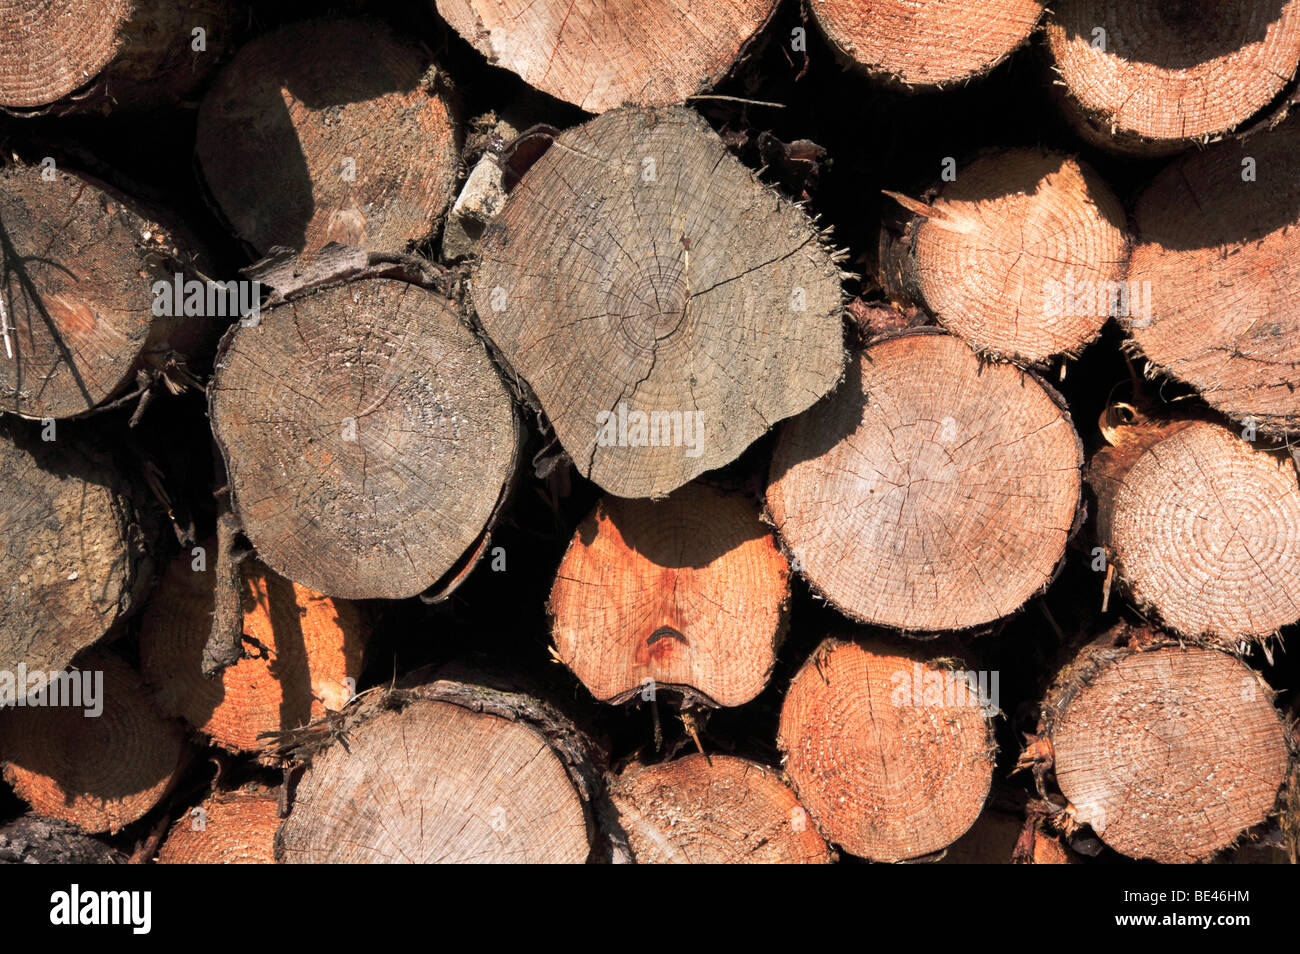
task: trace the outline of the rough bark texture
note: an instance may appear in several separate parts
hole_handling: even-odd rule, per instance
[[[217,492],[216,534],[212,556],[213,571],[210,619],[200,660],[201,673],[208,678],[214,678],[227,668],[236,664],[243,655],[243,583],[242,560],[249,555],[240,547],[238,520],[234,513],[224,469],[219,462],[218,468],[221,472],[220,488]]]
[[[1263,679],[1232,656],[1213,649],[1184,645],[1150,630],[1119,626],[1084,648],[1060,676],[1045,701],[1041,730],[1052,746],[1057,784],[1069,803],[1067,811],[1073,824],[1088,824],[1106,844],[1125,855],[1168,863],[1203,861],[1233,842],[1244,830],[1264,821],[1276,800],[1288,766],[1286,733]]]
[[[1057,73],[1064,85],[1066,107],[1085,136],[1102,147],[1152,155],[1175,151],[1193,142],[1230,132],[1269,104],[1291,79],[1300,60],[1300,3],[1295,0],[1248,0],[1227,4],[1211,0],[1064,0],[1053,4],[1044,28]]]
[[[459,137],[456,117],[428,53],[380,25],[346,20],[295,24],[263,36],[244,47],[218,77],[200,109],[196,149],[206,184],[237,234],[262,254],[277,246],[312,252],[333,241],[376,251],[399,252],[430,237],[452,197],[458,171]]]
[[[139,371],[165,368],[174,352],[182,355],[215,336],[221,319],[202,316],[183,317],[155,316],[155,282],[174,284],[176,273],[193,278],[203,256],[171,226],[161,223],[155,214],[89,176],[56,167],[17,165],[0,170],[0,303],[4,343],[0,345],[0,410],[35,419],[70,417],[93,410],[135,383]]]
[[[141,668],[144,678],[155,689],[162,710],[182,718],[222,746],[236,750],[256,750],[267,744],[262,735],[292,730],[342,708],[355,692],[369,627],[360,607],[345,600],[331,599],[282,578],[251,559],[243,563],[241,593],[243,601],[243,657],[215,680],[204,677],[201,660],[213,604],[214,570],[195,570],[188,550],[170,564],[142,613],[140,633]],[[209,556],[215,552],[211,540],[204,546]]]
[[[637,864],[829,863],[833,857],[796,798],[772,769],[734,756],[692,754],[671,762],[630,768],[612,782],[610,794]]]
[[[928,87],[967,80],[993,68],[1030,37],[1044,9],[1041,0],[942,0],[920,4],[906,0],[811,0],[806,4],[831,45],[848,59],[872,73],[909,86]]]
[[[0,0],[0,107],[45,112],[98,112],[139,111],[177,106],[203,83],[229,43],[235,22],[235,5],[225,0]],[[201,44],[194,32],[197,27],[204,31]]]
[[[648,685],[684,687],[716,705],[733,706],[748,702],[766,686],[785,629],[790,569],[750,498],[691,483],[660,503],[606,498],[580,526],[558,570],[549,604],[557,653],[599,701],[624,702]]]
[[[419,285],[376,278],[319,290],[266,312],[260,326],[235,327],[223,341],[210,389],[211,421],[225,459],[236,508],[260,558],[275,571],[317,592],[347,598],[405,598],[429,588],[482,539],[513,474],[519,438],[512,399],[481,343],[444,299]]]
[[[1128,593],[1138,606],[1158,616],[1168,628],[1189,637],[1208,636],[1233,647],[1241,640],[1266,637],[1281,626],[1300,619],[1300,486],[1295,465],[1286,455],[1257,447],[1235,432],[1208,421],[1188,420],[1167,423],[1146,422],[1117,429],[1114,445],[1101,449],[1089,464],[1088,479],[1098,499],[1097,534]]]
[[[899,197],[912,214],[900,227],[882,227],[880,260],[890,292],[902,300],[925,306],[946,328],[966,339],[976,350],[1035,364],[1059,353],[1075,353],[1097,336],[1115,306],[1127,255],[1124,209],[1111,190],[1090,167],[1071,157],[1041,149],[1016,149],[987,154],[956,170],[956,180],[936,186],[937,196],[929,205]]]
[[[274,838],[281,822],[276,794],[259,786],[249,786],[239,790],[213,793],[173,825],[157,856],[158,864],[274,864]]]
[[[826,840],[855,855],[878,861],[900,861],[938,852],[964,834],[979,815],[991,786],[994,744],[991,722],[994,712],[962,673],[918,650],[877,641],[850,642],[830,638],[817,649],[795,677],[782,707],[778,741],[793,788]]]
[[[1006,364],[984,366],[966,344],[946,334],[913,332],[878,342],[863,351],[841,386],[824,404],[783,426],[774,451],[767,493],[768,509],[795,567],[816,591],[854,620],[919,632],[969,628],[1007,616],[1050,582],[1077,522],[1080,498],[1082,450],[1068,414],[1058,396],[1030,374]]]
[[[280,862],[413,863],[582,863],[592,854],[599,778],[589,759],[588,743],[558,711],[530,697],[465,683],[440,680],[421,687],[388,694],[349,719],[346,737],[315,756],[296,793],[293,809],[276,838],[276,857]]]
[[[146,815],[169,792],[181,771],[185,752],[180,724],[160,713],[137,673],[118,657],[101,649],[80,656],[77,668],[83,673],[102,673],[102,713],[88,717],[86,707],[25,707],[0,710],[0,757],[6,782],[40,815],[70,822],[89,833],[114,832]]]
[[[839,272],[804,212],[769,189],[730,155],[720,138],[692,110],[618,110],[562,134],[526,174],[482,239],[483,257],[472,288],[478,317],[510,366],[527,382],[576,467],[608,492],[625,497],[661,497],[703,472],[729,463],[777,421],[801,411],[836,384],[843,362]]]
[[[494,64],[511,70],[537,89],[594,113],[624,105],[663,106],[680,102],[706,90],[726,75],[773,13],[775,0],[730,0],[720,3],[696,3],[684,0],[436,0],[439,13],[462,36]]]
[[[1262,431],[1300,432],[1300,233],[1300,123],[1292,119],[1275,130],[1254,136],[1243,143],[1220,143],[1177,160],[1157,176],[1136,202],[1137,239],[1128,274],[1129,282],[1151,289],[1151,315],[1136,314],[1120,320],[1144,354],[1160,369],[1194,386],[1207,402],[1232,418],[1253,420]]]
[[[85,834],[73,825],[27,813],[0,826],[0,864],[123,864],[127,859],[121,852]]]
[[[64,669],[79,651],[95,643],[135,609],[152,581],[155,566],[150,552],[158,527],[156,516],[143,504],[141,491],[120,474],[104,452],[78,445],[70,435],[47,443],[24,427],[0,425],[0,487],[4,487],[0,519],[1,563],[0,572],[0,672],[15,673],[20,665],[47,673]],[[25,685],[18,685],[16,695],[25,695]]]

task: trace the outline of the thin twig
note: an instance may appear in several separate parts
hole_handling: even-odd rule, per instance
[[[702,100],[709,100],[735,102],[756,106],[776,108],[785,108],[785,104],[767,101],[762,101],[739,97],[723,95],[705,94],[700,94],[687,97],[687,101]]]

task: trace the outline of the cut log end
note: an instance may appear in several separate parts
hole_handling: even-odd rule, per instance
[[[334,744],[317,756],[297,789],[293,810],[277,837],[277,860],[290,863],[438,863],[582,863],[591,852],[585,804],[561,760],[542,735],[528,724],[448,702],[419,699],[399,710],[380,712],[349,733],[348,745]]]
[[[290,731],[342,708],[354,693],[360,673],[367,627],[359,607],[344,600],[328,598],[278,576],[250,558],[243,565],[243,658],[224,670],[219,681],[204,677],[201,663],[213,606],[214,570],[195,570],[188,552],[170,564],[141,618],[140,647],[142,674],[156,691],[161,708],[183,719],[224,747],[253,752],[266,744],[263,734]],[[215,553],[211,542],[204,547],[208,555]]]
[[[558,571],[550,602],[557,653],[599,701],[620,702],[649,685],[685,687],[717,705],[737,706],[755,697],[767,682],[784,629],[789,566],[748,498],[692,483],[659,503],[606,498],[579,528]]]
[[[0,563],[0,670],[13,684],[0,683],[0,701],[11,702],[25,695],[27,686],[15,684],[20,666],[34,672],[60,672],[79,651],[94,644],[134,610],[152,579],[154,564],[149,552],[155,527],[152,517],[139,508],[140,494],[100,453],[80,450],[70,438],[48,442],[9,428],[0,428],[0,482],[6,501],[0,512],[0,537],[6,542]]]
[[[804,211],[777,196],[736,160],[702,118],[686,108],[617,110],[562,134],[526,174],[483,239],[483,258],[473,288],[476,312],[509,365],[527,382],[578,469],[610,493],[626,497],[662,497],[705,471],[730,463],[777,421],[801,411],[835,385],[843,361],[840,274]]]
[[[97,650],[83,655],[69,676],[81,682],[81,707],[69,705],[13,708],[0,711],[0,757],[4,762],[4,777],[37,814],[69,821],[88,833],[115,832],[142,817],[163,799],[178,778],[185,751],[180,726],[158,711],[140,677],[126,663],[108,652]],[[61,694],[73,691],[64,683]],[[94,715],[94,702],[101,711]]]
[[[769,768],[734,756],[693,754],[668,763],[633,768],[623,773],[611,786],[611,798],[638,864],[830,863],[830,852],[795,796]]]
[[[990,70],[1029,39],[1044,9],[1041,0],[948,0],[938,3],[917,4],[903,0],[821,0],[809,6],[825,36],[843,55],[867,70],[910,86],[935,86],[967,80]]]
[[[352,599],[411,597],[436,583],[483,535],[495,515],[515,467],[518,437],[513,401],[484,347],[444,299],[415,285],[375,278],[319,291],[266,312],[260,326],[234,328],[224,343],[210,389],[211,421],[227,465],[237,509],[260,558],[277,572],[320,593]]]
[[[0,0],[0,108],[37,113],[132,111],[174,107],[204,81],[210,69],[220,57],[235,18],[234,6],[225,0],[60,0],[56,5],[44,0]],[[202,27],[202,42],[194,31]]]
[[[236,232],[263,254],[276,245],[310,253],[333,242],[374,251],[398,252],[429,237],[451,200],[458,172],[459,134],[446,91],[430,85],[432,63],[421,49],[379,26],[364,22],[326,21],[291,25],[251,41],[226,68],[202,103],[195,148],[207,186]]]
[[[1241,143],[1220,143],[1179,160],[1158,175],[1138,199],[1134,215],[1138,235],[1129,269],[1129,285],[1142,292],[1147,306],[1119,316],[1139,348],[1158,368],[1194,386],[1207,402],[1229,416],[1272,432],[1300,432],[1300,287],[1287,277],[1287,267],[1300,253],[1300,124],[1293,120]]]
[[[960,170],[925,215],[914,218],[897,240],[882,231],[882,243],[901,243],[902,295],[926,306],[946,328],[967,340],[976,349],[1035,364],[1060,353],[1075,353],[1099,334],[1121,292],[1127,246],[1124,209],[1107,185],[1087,166],[1065,155],[1034,149],[1017,149],[981,157]]]
[[[1032,375],[1006,364],[984,365],[964,342],[943,334],[911,333],[876,343],[864,351],[837,392],[818,410],[791,421],[782,430],[773,457],[766,501],[778,531],[798,569],[811,585],[852,619],[910,631],[956,630],[985,624],[1012,613],[1050,582],[1075,526],[1080,498],[1082,450],[1069,416],[1056,396]]]
[[[1125,855],[1167,863],[1203,861],[1235,840],[1242,831],[1263,821],[1272,808],[1287,769],[1288,754],[1282,725],[1267,689],[1252,671],[1231,656],[1211,649],[1170,647],[1140,652],[1111,652],[1071,671],[1088,671],[1086,681],[1070,676],[1054,706],[1051,733],[1057,781],[1080,823],[1088,823],[1106,844]]]
[[[436,0],[439,13],[462,36],[494,64],[510,70],[541,91],[596,113],[627,104],[656,107],[679,103],[723,79],[776,9],[775,0],[731,0],[725,3],[700,3],[689,0],[501,0]]]
[[[56,168],[47,182],[48,168],[17,165],[0,171],[0,304],[3,308],[4,341],[0,355],[0,409],[33,419],[66,418],[92,410],[128,387],[150,353],[165,349],[177,323],[153,316],[155,282],[171,283],[192,251],[178,248],[176,237],[150,215],[89,177]],[[200,317],[188,319],[192,324],[208,321]]]
[[[994,747],[987,693],[975,689],[965,674],[949,671],[918,653],[874,642],[863,644],[831,640],[819,647],[795,678],[783,704],[778,740],[794,790],[827,840],[853,854],[877,861],[899,861],[934,853],[955,841],[976,821],[991,787]]]
[[[257,786],[251,786],[234,791],[214,793],[174,823],[156,858],[159,864],[274,864],[274,839],[280,823],[277,794]]]
[[[1266,637],[1282,626],[1300,619],[1300,486],[1293,463],[1279,454],[1257,448],[1232,431],[1205,421],[1185,421],[1163,426],[1150,425],[1121,429],[1119,443],[1098,453],[1089,467],[1089,480],[1098,495],[1098,537],[1137,604],[1155,611],[1167,627],[1190,637],[1207,636],[1234,646],[1239,640]]]
[[[1084,132],[1099,145],[1137,153],[1163,153],[1181,148],[1191,141],[1230,132],[1270,103],[1287,84],[1300,62],[1300,1],[1254,0],[1231,4],[1202,0],[1068,0],[1054,4],[1046,23],[1047,40],[1070,107]]]
[[[21,108],[43,106],[60,99],[93,79],[117,54],[120,46],[122,29],[131,12],[132,0],[66,0],[56,14],[44,0],[3,0],[0,4],[0,106]]]

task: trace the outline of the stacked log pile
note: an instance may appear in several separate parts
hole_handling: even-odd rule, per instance
[[[1105,863],[1300,860],[1300,735],[1300,491],[1300,116],[1300,0],[1225,2],[793,0],[423,0],[326,3],[309,11],[233,0],[0,0],[0,862],[22,863]]]

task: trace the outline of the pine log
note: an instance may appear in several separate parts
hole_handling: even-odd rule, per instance
[[[290,731],[342,708],[355,692],[369,627],[360,607],[345,600],[328,598],[278,576],[250,557],[242,563],[243,657],[214,680],[202,675],[202,657],[213,607],[214,573],[211,565],[195,571],[190,553],[184,552],[169,566],[142,613],[140,627],[141,670],[165,712],[182,718],[219,745],[233,750],[256,751],[265,745],[264,734]],[[213,541],[204,546],[208,554],[216,553]]]
[[[102,711],[95,716],[83,694],[81,706],[32,706],[29,695],[28,705],[0,710],[0,753],[4,778],[37,814],[71,822],[87,833],[115,832],[144,816],[168,794],[183,768],[186,752],[180,725],[160,712],[137,673],[128,664],[106,650],[93,650],[79,657],[74,675],[97,680],[102,672],[102,690],[97,701]]]
[[[229,42],[236,17],[231,0],[0,0],[0,108],[40,112],[114,112],[152,110],[178,106],[205,81]]]
[[[841,373],[843,359],[840,273],[802,209],[778,196],[728,153],[721,139],[690,109],[616,110],[561,135],[524,176],[485,235],[472,291],[477,314],[507,363],[527,382],[577,469],[610,493],[625,497],[662,497],[700,474],[730,462],[780,419],[800,412],[833,387]]]
[[[1089,141],[1098,146],[1136,154],[1165,154],[1234,130],[1271,103],[1289,82],[1300,62],[1300,2],[1296,0],[1245,0],[1235,3],[1201,0],[1063,0],[1053,4],[1045,23],[1046,38],[1064,93],[1066,111]]]
[[[200,250],[154,213],[89,176],[59,167],[17,165],[0,169],[0,326],[4,340],[0,357],[0,410],[35,419],[65,418],[91,411],[136,383],[139,371],[166,369],[175,352],[183,356],[214,337],[224,323],[215,317],[156,314],[155,282],[174,286],[177,273],[188,281],[205,260]]]
[[[592,852],[596,818],[592,805],[600,785],[584,738],[553,708],[531,697],[441,679],[413,690],[398,690],[365,707],[346,724],[346,737],[315,755],[296,792],[293,808],[276,837],[276,859],[283,863],[583,863]]]
[[[769,512],[795,568],[814,589],[852,619],[908,631],[957,630],[986,624],[1012,613],[1052,581],[1079,516],[1082,448],[1061,398],[1031,374],[1007,364],[984,365],[965,343],[943,333],[915,331],[871,344],[851,366],[845,381],[826,403],[783,426],[774,451],[767,494]]]
[[[724,78],[745,54],[776,8],[775,0],[730,0],[724,3],[701,3],[690,0],[436,0],[438,12],[467,41],[495,65],[510,70],[541,91],[596,114],[622,105],[667,106],[704,92]]]
[[[460,135],[455,112],[433,62],[421,47],[382,26],[361,21],[338,20],[292,24],[258,38],[243,47],[215,81],[199,112],[196,151],[206,185],[235,232],[263,255],[276,245],[310,253],[333,241],[374,251],[400,252],[431,237],[452,198],[458,172]]]
[[[1113,436],[1116,443],[1098,452],[1088,466],[1088,480],[1097,495],[1097,536],[1127,593],[1145,614],[1157,616],[1167,628],[1188,637],[1207,636],[1234,648],[1242,640],[1266,638],[1279,627],[1300,619],[1300,486],[1295,465],[1284,455],[1252,444],[1237,433],[1207,421],[1183,420],[1165,423],[1147,421],[1118,429]]]
[[[796,675],[782,706],[778,743],[785,756],[785,770],[799,798],[826,839],[853,854],[875,861],[899,861],[933,854],[957,840],[978,818],[991,787],[994,745],[991,720],[997,704],[989,678],[962,671],[955,660],[939,660],[912,647],[875,640],[852,642],[831,638],[822,643]]]
[[[1119,318],[1137,346],[1158,368],[1194,386],[1207,402],[1231,418],[1253,421],[1261,431],[1300,432],[1300,272],[1295,264],[1300,256],[1300,121],[1290,120],[1273,131],[1259,134],[1242,143],[1221,143],[1179,159],[1162,171],[1139,197],[1135,211],[1137,238],[1128,273],[1130,286],[1148,290],[1152,309]]]
[[[937,197],[929,205],[906,200],[911,215],[897,228],[891,223],[881,230],[882,280],[896,299],[926,307],[949,330],[967,340],[977,350],[1033,364],[1062,353],[1075,354],[1099,334],[1121,291],[1127,250],[1124,210],[1116,196],[1089,166],[1069,156],[1036,148],[1006,150],[984,155],[958,170],[955,180],[935,186]]]
[[[1289,764],[1285,730],[1272,701],[1272,692],[1257,674],[1229,654],[1163,637],[1150,629],[1120,626],[1085,647],[1060,675],[1045,701],[1040,732],[1050,741],[1057,783],[1069,804],[1067,815],[1074,824],[1088,824],[1109,847],[1131,857],[1169,863],[1201,862],[1232,843],[1246,829],[1264,821],[1273,808]]]
[[[738,706],[756,697],[768,681],[786,625],[790,569],[751,499],[692,483],[661,502],[604,499],[580,525],[559,568],[549,602],[557,655],[601,702],[620,703],[651,686],[681,688],[712,705]]]
[[[0,864],[124,864],[127,857],[116,849],[84,833],[73,825],[29,813],[0,825]]]
[[[1042,0],[945,0],[920,4],[907,0],[817,0],[807,5],[831,46],[845,58],[871,73],[907,86],[932,87],[963,81],[990,71],[1029,39],[1043,11]]]
[[[444,298],[419,286],[390,279],[368,279],[315,291],[264,312],[260,326],[234,327],[223,340],[209,391],[212,426],[224,457],[237,511],[260,558],[274,571],[319,593],[351,599],[410,597],[435,584],[471,549],[478,554],[514,471],[519,439],[512,398],[481,343]]]
[[[670,762],[629,768],[612,782],[610,796],[638,864],[743,864],[830,863],[832,855],[796,798],[771,769],[745,759],[724,755],[707,756],[696,753]]]
[[[47,443],[18,425],[0,426],[0,487],[4,487],[0,509],[0,579],[0,671],[15,681],[11,688],[0,680],[0,703],[12,688],[12,702],[26,695],[26,680],[18,677],[19,668],[47,673],[63,670],[78,652],[102,639],[111,629],[134,612],[152,582],[155,562],[150,554],[159,528],[156,514],[145,504],[143,492],[117,470],[107,454],[65,435]]]
[[[215,792],[175,822],[158,853],[157,864],[274,864],[274,839],[280,824],[277,794],[260,786],[251,785],[237,790]]]

